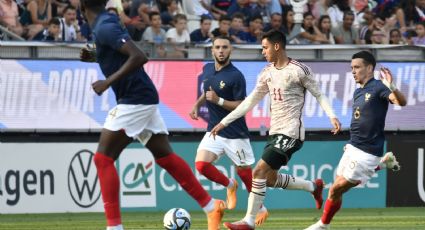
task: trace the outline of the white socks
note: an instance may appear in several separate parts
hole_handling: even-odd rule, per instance
[[[266,179],[253,179],[252,182],[252,189],[249,195],[248,202],[247,212],[245,217],[244,220],[245,221],[251,226],[255,226],[255,220],[256,216],[262,205],[264,201],[266,192]]]
[[[113,226],[109,226],[105,229],[108,230],[124,230],[123,226],[120,224],[121,225]]]
[[[211,199],[206,206],[202,207],[205,213],[207,213],[211,212],[214,208],[215,199]]]
[[[291,175],[285,174],[278,174],[277,177],[274,187],[277,188],[287,189],[292,190],[304,190],[309,192],[313,192],[314,190],[314,184],[312,181],[308,181],[300,178],[297,178]]]

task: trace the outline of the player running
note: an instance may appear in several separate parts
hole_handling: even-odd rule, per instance
[[[107,223],[107,230],[123,230],[120,211],[119,198],[120,181],[114,163],[126,146],[136,139],[145,145],[152,153],[157,164],[166,170],[204,210],[208,217],[208,230],[218,230],[226,205],[224,201],[213,199],[203,188],[194,175],[188,164],[172,150],[168,140],[168,132],[158,109],[159,97],[153,83],[145,71],[143,66],[148,60],[145,54],[134,44],[126,30],[121,24],[117,15],[105,11],[106,0],[81,0],[82,8],[95,37],[97,61],[106,79],[97,81],[92,84],[94,90],[99,96],[111,86],[115,94],[118,105],[109,112],[101,133],[97,151],[94,157],[101,189]],[[93,60],[92,52],[83,49],[81,56],[82,60]]]
[[[402,106],[406,106],[406,101],[405,97],[396,87],[393,82],[393,78],[391,72],[386,68],[381,68],[381,81],[375,79],[373,74],[376,65],[376,61],[373,55],[365,50],[352,55],[351,67],[352,73],[356,82],[361,86],[354,91],[353,101],[353,112],[350,129],[350,138],[337,168],[337,176],[329,191],[321,219],[316,223],[307,228],[307,230],[313,230],[328,229],[332,218],[341,207],[343,194],[352,188],[367,182],[377,169],[384,167],[397,170],[399,166],[393,154],[389,152],[382,158],[385,139],[384,133],[385,121],[388,108],[388,102]]]
[[[318,85],[309,67],[288,57],[285,50],[286,42],[285,34],[274,30],[263,35],[262,42],[262,53],[270,64],[266,66],[260,74],[257,84],[254,90],[242,103],[211,130],[212,135],[217,135],[219,131],[227,127],[230,123],[243,116],[267,94],[271,96],[271,121],[268,142],[264,149],[262,157],[254,168],[251,192],[249,196],[246,216],[242,220],[232,223],[227,222],[223,224],[229,229],[255,229],[254,219],[263,203],[266,193],[266,187],[271,187],[289,189],[301,189],[312,193],[316,201],[316,207],[320,209],[323,201],[322,197],[323,183],[322,179],[316,179],[315,182],[308,181],[285,174],[279,174],[278,170],[287,164],[293,154],[302,147],[304,139],[304,129],[302,119],[302,110],[307,89],[316,98],[328,116],[334,128],[332,132],[336,134],[340,131],[341,125],[333,111],[326,97],[321,93]]]

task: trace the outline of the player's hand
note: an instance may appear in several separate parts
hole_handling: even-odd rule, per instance
[[[104,91],[108,89],[110,85],[109,84],[106,80],[99,80],[97,81],[93,83],[92,82],[92,87],[96,94],[100,96]]]
[[[215,136],[218,135],[218,132],[226,127],[221,123],[218,123],[210,132],[210,136],[212,135],[215,141]]]
[[[91,47],[87,44],[86,47],[82,48],[80,51],[80,60],[83,62],[96,62],[96,49]]]
[[[380,77],[383,84],[388,87],[391,91],[395,91],[396,89],[396,87],[393,82],[393,77],[391,72],[388,68],[384,67],[381,67],[380,70]]]
[[[340,121],[336,118],[332,118],[330,119],[333,126],[333,128],[331,132],[335,135],[339,133],[341,130],[341,125]]]
[[[219,98],[215,91],[213,90],[211,86],[210,86],[208,91],[205,92],[206,98],[206,100],[211,102],[217,104],[219,100]]]
[[[196,106],[194,106],[192,110],[189,114],[190,117],[194,120],[198,120],[198,107]]]

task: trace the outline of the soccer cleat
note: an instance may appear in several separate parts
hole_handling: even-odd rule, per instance
[[[229,180],[232,180],[233,182],[233,186],[229,188],[227,188],[227,199],[226,201],[228,210],[229,209],[234,209],[236,207],[237,199],[237,194],[236,194],[238,186],[238,182],[234,179],[233,178]]]
[[[395,156],[392,152],[387,152],[381,159],[381,163],[385,165],[385,167],[394,171],[399,171],[401,167]]]
[[[243,220],[241,220],[236,222],[230,223],[231,222],[226,222],[223,224],[227,229],[234,230],[253,230],[256,228],[252,226],[251,226],[246,222]]]
[[[323,202],[322,194],[324,186],[324,183],[322,179],[316,179],[314,183],[316,184],[316,188],[315,189],[312,193],[313,196],[316,202],[316,207],[317,209],[321,209]]]
[[[222,200],[215,200],[214,203],[214,209],[211,211],[207,213],[208,223],[208,230],[216,230],[220,228],[220,223],[222,219],[224,214],[224,210],[226,209],[226,205],[224,201]]]
[[[329,224],[323,224],[320,219],[319,221],[305,229],[303,230],[329,230],[330,228]]]
[[[263,205],[259,211],[256,216],[255,223],[256,226],[261,226],[267,219],[269,215],[268,211],[264,205]]]

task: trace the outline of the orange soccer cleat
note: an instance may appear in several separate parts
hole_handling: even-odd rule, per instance
[[[238,182],[234,179],[233,178],[229,180],[232,180],[233,182],[233,186],[229,188],[227,188],[227,201],[226,199],[227,204],[227,208],[230,209],[234,209],[236,205],[237,201],[237,194],[236,194],[238,186]]]
[[[208,230],[215,230],[220,229],[220,224],[224,214],[224,210],[226,209],[226,205],[224,201],[222,200],[215,200],[214,203],[214,209],[211,211],[207,213],[208,223]]]
[[[230,223],[231,222],[226,222],[223,224],[227,229],[232,230],[253,230],[256,228],[252,226],[251,226],[246,222],[243,220],[241,220],[236,222]]]
[[[256,216],[255,223],[256,226],[261,226],[267,219],[269,215],[268,211],[264,205],[263,205],[259,211]]]

